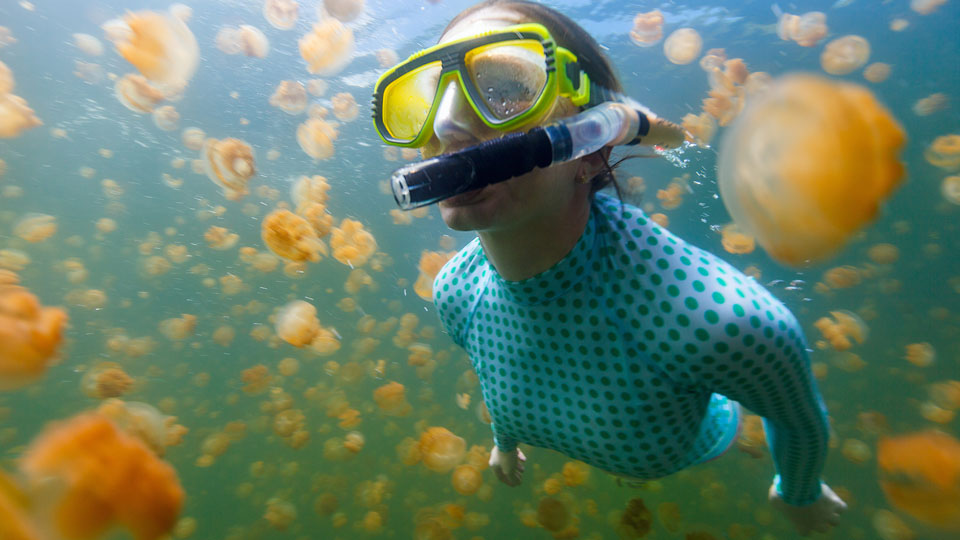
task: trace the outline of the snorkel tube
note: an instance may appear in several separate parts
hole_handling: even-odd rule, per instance
[[[665,148],[673,148],[681,145],[685,136],[681,127],[657,117],[640,105],[623,97],[623,101],[604,102],[575,116],[525,132],[512,133],[450,154],[439,156],[400,168],[391,176],[390,183],[396,202],[401,209],[408,210],[435,203],[459,194],[511,179],[529,172],[538,167],[542,168],[579,158],[609,145],[631,145],[640,144]]]

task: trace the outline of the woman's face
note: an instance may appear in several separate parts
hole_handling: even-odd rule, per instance
[[[576,161],[542,169],[537,169],[523,176],[458,195],[439,203],[441,215],[448,227],[457,230],[491,231],[512,229],[568,206],[577,186],[574,178],[580,163]],[[425,157],[448,153],[502,136],[503,132],[487,127],[471,108],[457,82],[451,82],[441,91],[442,97],[433,123],[433,135],[422,150]],[[476,12],[460,21],[441,37],[440,44],[460,38],[525,22],[519,14],[501,8],[491,7]],[[560,98],[552,110],[541,123],[547,123],[555,119],[575,114],[578,109],[566,98]]]

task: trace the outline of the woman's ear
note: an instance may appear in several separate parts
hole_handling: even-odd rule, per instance
[[[604,147],[599,150],[585,156],[581,159],[583,175],[589,180],[593,178],[598,174],[605,170],[608,165],[608,160],[612,150],[612,147]]]

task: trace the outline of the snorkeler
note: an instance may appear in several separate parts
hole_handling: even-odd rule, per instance
[[[846,505],[820,478],[827,451],[828,429],[826,411],[811,374],[805,338],[793,314],[760,285],[724,261],[677,238],[635,208],[598,191],[613,182],[608,146],[582,157],[537,168],[510,180],[436,197],[444,222],[452,229],[477,231],[478,236],[442,268],[434,283],[434,300],[447,333],[469,353],[491,416],[494,442],[489,464],[499,479],[510,486],[521,483],[525,458],[517,443],[553,449],[624,478],[654,479],[721,456],[734,443],[741,421],[740,403],[763,417],[777,472],[769,492],[770,501],[788,517],[802,535],[835,527]],[[621,84],[595,41],[572,20],[547,7],[519,0],[490,0],[460,13],[445,30],[438,45],[413,56],[382,75],[375,89],[375,125],[388,144],[420,148],[425,157],[450,156],[542,126],[577,115],[621,94]],[[499,157],[492,152],[470,170],[511,167],[525,156]],[[642,111],[636,133],[644,134]]]

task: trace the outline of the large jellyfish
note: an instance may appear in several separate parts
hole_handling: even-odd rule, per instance
[[[445,428],[441,427],[429,427],[421,436],[419,442],[419,448],[422,461],[427,468],[435,472],[444,473],[452,471],[464,458],[466,454],[466,444],[465,440],[457,436]]]
[[[55,357],[63,337],[63,332],[67,322],[67,315],[62,309],[42,306],[34,295],[24,288],[14,285],[1,285],[0,290],[0,390],[19,388],[39,378],[45,371],[48,365]]]
[[[893,437],[883,438],[878,442],[877,455],[881,487],[889,502],[898,509],[927,524],[949,531],[960,531],[960,441],[945,433],[933,430]]]
[[[199,60],[199,50],[195,36],[183,21],[170,14],[148,11],[128,12],[122,19],[115,19],[107,22],[103,26],[108,38],[112,41],[121,55],[132,64],[149,80],[168,96],[177,95],[185,89],[196,70]]]
[[[320,260],[320,255],[327,252],[326,247],[316,234],[311,224],[305,219],[285,209],[280,209],[272,212],[265,217],[261,224],[261,235],[264,242],[269,249],[277,255],[291,261],[307,261],[316,262]]]
[[[306,89],[303,84],[297,81],[289,80],[283,80],[277,87],[269,100],[269,104],[280,109],[289,114],[294,115],[302,113],[306,109],[308,102],[308,98]]]
[[[352,30],[334,18],[328,18],[313,25],[312,31],[304,36],[299,41],[300,54],[307,64],[307,68],[310,73],[326,76],[333,75],[342,70],[352,59],[354,48],[354,38]]]
[[[95,539],[115,526],[128,529],[136,540],[156,540],[167,534],[175,525],[184,497],[175,469],[159,458],[139,440],[125,433],[103,415],[86,413],[50,426],[29,445],[19,466],[26,479],[29,491],[49,490],[54,485],[53,496],[47,494],[47,500],[40,503],[50,505],[50,525],[60,537],[74,539]]]
[[[736,223],[766,249],[772,258],[787,265],[798,266],[825,259],[839,249],[849,237],[875,217],[880,203],[887,198],[902,180],[904,169],[896,157],[905,140],[905,134],[892,116],[867,89],[854,84],[832,82],[812,75],[792,75],[779,79],[762,95],[756,96],[727,133],[718,160],[718,183],[723,202]]]

